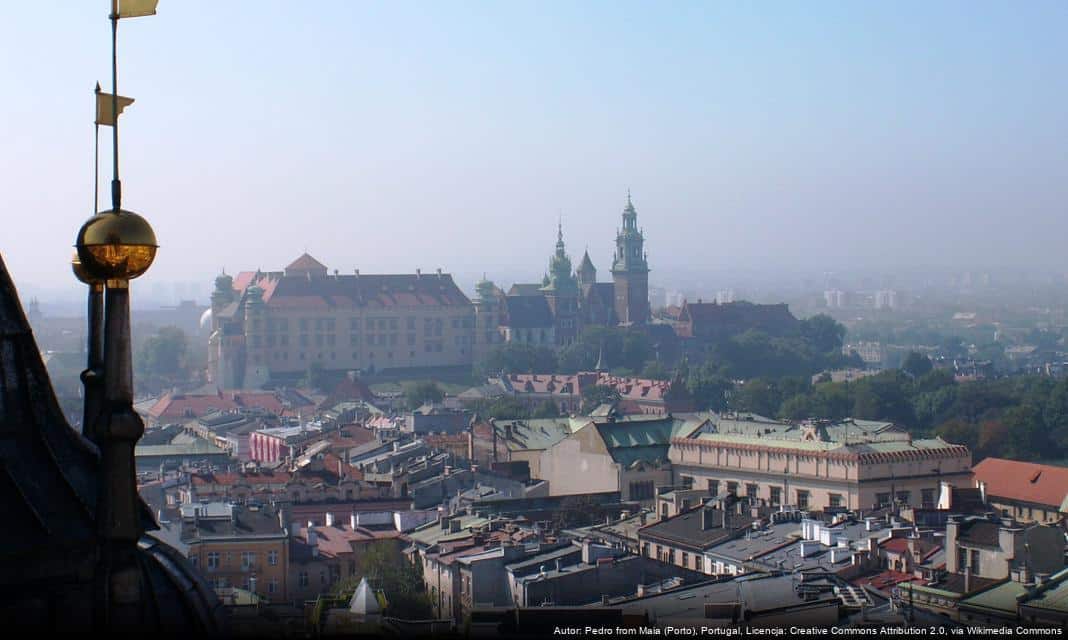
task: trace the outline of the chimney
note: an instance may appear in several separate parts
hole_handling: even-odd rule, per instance
[[[980,491],[981,500],[983,504],[987,504],[987,485],[986,481],[980,481],[977,483]]]
[[[325,515],[325,522],[327,527],[334,527],[334,514],[328,511]]]
[[[702,516],[702,530],[706,531],[716,527],[717,525],[716,520],[717,510],[708,508],[702,508],[701,518]]]
[[[449,531],[449,526],[450,518],[446,516],[442,516],[439,520],[440,524],[441,531]]]
[[[449,523],[449,533],[459,533],[461,529],[461,523],[459,519],[452,519]]]
[[[357,517],[356,513],[352,513],[351,515],[350,513],[350,528],[354,531],[357,527]]]
[[[421,269],[419,268],[416,269],[416,273],[417,279],[420,278],[421,278]]]
[[[965,566],[963,573],[964,581],[964,595],[970,593],[971,579],[971,570],[970,566]]]

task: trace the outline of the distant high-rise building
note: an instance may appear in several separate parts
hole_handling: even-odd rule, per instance
[[[718,304],[725,304],[735,302],[735,292],[732,288],[727,290],[721,290],[716,292],[715,299]]]
[[[824,298],[827,308],[845,308],[848,304],[848,294],[842,290],[836,289],[824,291]]]
[[[887,309],[892,310],[898,308],[898,293],[894,290],[881,290],[876,292],[874,300],[874,305],[876,309]]]

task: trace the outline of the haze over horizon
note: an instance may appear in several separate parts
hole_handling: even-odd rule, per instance
[[[604,279],[627,188],[632,191],[654,274],[685,270],[887,269],[963,265],[970,268],[1028,267],[1063,271],[1068,188],[1066,3],[906,3],[882,6],[821,3],[758,8],[721,4],[583,3],[504,4],[232,3],[162,0],[159,19],[124,20],[119,29],[119,93],[137,100],[120,118],[124,206],[148,217],[163,248],[144,282],[204,281],[225,270],[280,269],[306,249],[333,269],[370,272],[528,273],[533,281],[544,271],[561,215],[569,253],[576,265],[586,247]],[[8,129],[2,153],[8,205],[2,254],[18,286],[77,290],[68,266],[75,232],[92,211],[93,84],[111,91],[108,2],[34,2],[9,5],[0,32],[0,55],[12,61],[1,113]],[[110,128],[101,128],[101,205],[107,208],[110,173]]]

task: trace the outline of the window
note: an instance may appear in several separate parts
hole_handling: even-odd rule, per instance
[[[707,486],[708,492],[712,495],[718,495],[719,491],[719,481],[710,479],[707,482]]]
[[[971,572],[973,575],[977,575],[981,573],[980,560],[980,551],[974,548],[971,552]]]
[[[922,508],[933,508],[935,505],[935,489],[927,488],[929,489],[922,489],[921,494]]]
[[[272,578],[268,586],[268,594],[272,594],[276,593],[278,586],[278,582],[277,578]]]
[[[195,555],[193,555],[189,557],[191,565],[195,568],[199,567],[198,566],[199,556]]]
[[[278,562],[278,553],[274,550],[270,550],[267,555],[268,563],[271,566],[276,566]]]
[[[207,568],[210,570],[214,570],[219,567],[220,555],[218,552],[209,552],[207,555]]]
[[[298,576],[298,583],[300,587],[308,587],[308,573],[305,571],[301,571]]]
[[[897,491],[897,502],[904,504],[910,504],[911,493],[910,491]]]
[[[770,487],[769,496],[769,502],[771,506],[779,506],[782,501],[782,487]]]
[[[360,322],[359,318],[351,318],[350,321],[350,329],[353,330],[358,330],[360,327]]]
[[[746,496],[751,500],[755,501],[758,496],[758,485],[754,483],[748,483],[746,486]]]
[[[630,491],[630,499],[635,500],[648,500],[655,497],[655,487],[653,481],[640,481],[636,482],[631,482],[629,487]]]
[[[416,327],[415,317],[408,317],[407,320],[407,329],[410,331],[414,331]]]
[[[299,319],[299,327],[302,331],[306,331],[308,328],[308,319],[304,318]]]
[[[891,500],[890,493],[876,493],[876,503],[877,507],[889,506]]]
[[[804,510],[809,508],[810,493],[809,491],[797,490],[797,496],[798,508]]]
[[[687,552],[682,552],[681,557],[682,563],[681,561],[681,566],[685,568],[686,567],[688,566],[689,558],[689,556]]]
[[[843,496],[840,494],[829,494],[829,507],[843,507]]]
[[[327,584],[327,575],[325,570],[321,570],[320,573],[320,583],[323,585]]]
[[[246,551],[241,553],[241,567],[244,571],[253,567],[254,567],[255,561],[255,553],[253,552]]]
[[[727,482],[727,492],[731,494],[737,495],[738,491],[738,482]]]

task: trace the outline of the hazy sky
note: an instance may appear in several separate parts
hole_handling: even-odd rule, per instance
[[[587,245],[604,279],[627,187],[632,189],[655,276],[675,269],[784,268],[967,263],[1064,269],[1068,186],[1068,6],[1067,2],[565,2],[305,2],[161,0],[158,16],[122,21],[119,36],[119,93],[138,100],[121,118],[124,205],[149,217],[163,247],[146,281],[208,280],[220,270],[279,269],[306,248],[333,269],[381,272],[436,269],[541,274],[554,242],[558,214],[574,261]],[[0,250],[20,287],[68,287],[70,244],[92,206],[92,88],[97,79],[110,91],[108,0],[5,2],[0,27],[0,58],[4,61],[0,165],[5,198]]]

